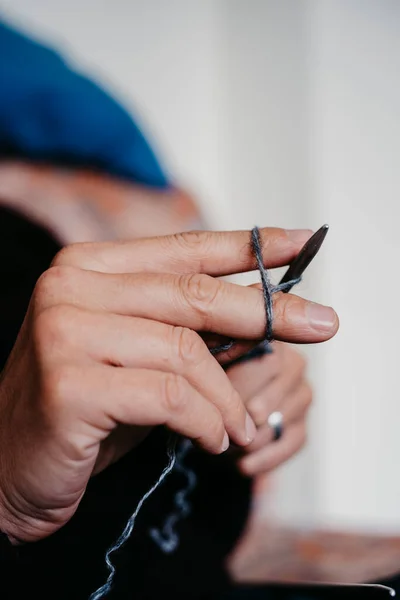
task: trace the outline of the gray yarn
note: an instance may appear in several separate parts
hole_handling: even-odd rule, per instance
[[[176,510],[167,517],[161,530],[154,529],[150,530],[150,535],[164,553],[170,553],[174,552],[179,544],[179,537],[174,529],[179,520],[186,517],[190,514],[191,508],[187,500],[188,496],[195,486],[197,481],[195,473],[183,464],[183,460],[190,451],[192,445],[190,441],[185,439],[181,441],[179,452],[176,452],[177,435],[172,435],[168,444],[168,463],[155,483],[141,499],[117,541],[106,551],[105,560],[109,573],[105,584],[92,593],[89,600],[98,600],[105,597],[111,590],[114,580],[116,570],[110,559],[111,554],[120,549],[126,542],[132,533],[137,516],[143,504],[163,482],[174,468],[187,477],[187,485],[176,493],[174,500]],[[233,361],[226,367],[272,352],[271,345],[273,338],[273,315],[272,294],[290,289],[299,282],[301,278],[275,286],[271,285],[268,273],[263,263],[261,239],[258,227],[254,227],[251,233],[251,248],[257,263],[257,267],[260,273],[266,316],[266,325],[264,341],[244,355]],[[231,349],[235,343],[235,339],[210,350],[213,355]]]
[[[238,358],[233,360],[225,367],[227,368],[240,362],[244,362],[256,357],[264,355],[272,352],[271,343],[273,339],[273,314],[272,295],[277,292],[286,291],[290,289],[301,281],[301,277],[275,286],[270,283],[268,272],[263,263],[262,248],[260,232],[258,227],[254,227],[251,232],[251,249],[256,261],[257,267],[260,273],[264,303],[266,318],[266,326],[264,340],[257,346]],[[226,343],[213,348],[210,352],[214,355],[231,349],[235,345],[235,340],[231,340]]]
[[[167,517],[161,530],[154,528],[150,530],[150,535],[163,552],[169,554],[175,551],[179,544],[179,537],[175,529],[176,524],[182,519],[188,516],[191,511],[191,507],[187,500],[187,498],[197,484],[197,477],[194,471],[184,465],[184,459],[192,447],[192,442],[188,439],[183,439],[180,443],[180,447],[176,455],[174,470],[183,474],[187,480],[186,486],[177,492],[174,498],[174,502],[176,509]]]
[[[175,446],[176,448],[176,436],[172,435],[168,447],[168,463],[155,483],[140,500],[134,512],[129,519],[123,531],[120,536],[112,546],[106,551],[105,559],[109,572],[108,577],[104,585],[103,585],[90,595],[89,600],[98,600],[105,597],[110,591],[112,587],[116,570],[110,559],[111,554],[120,549],[126,542],[129,538],[133,530],[136,518],[143,504],[162,483],[172,470],[176,460]]]
[[[300,277],[296,279],[274,286],[271,283],[269,277],[268,272],[263,263],[261,239],[258,227],[254,227],[251,233],[251,243],[252,251],[256,260],[258,269],[260,273],[264,302],[266,317],[266,323],[265,338],[261,345],[264,349],[264,353],[271,352],[270,344],[273,339],[273,314],[272,295],[278,292],[290,290],[295,285],[301,281]],[[245,358],[252,354],[252,351],[251,351],[245,355]]]

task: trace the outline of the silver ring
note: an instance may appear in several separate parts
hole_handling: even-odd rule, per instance
[[[283,422],[283,416],[281,412],[277,411],[271,413],[269,417],[267,422],[273,432],[273,441],[277,441],[282,437],[284,429]]]

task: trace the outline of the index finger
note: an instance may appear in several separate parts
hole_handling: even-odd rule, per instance
[[[129,241],[75,244],[62,250],[56,257],[54,264],[75,266],[83,269],[109,273],[167,272],[176,274],[201,273],[213,276],[223,276],[255,270],[256,265],[250,243],[250,230],[220,232],[201,231],[185,232],[173,235]],[[264,263],[268,269],[287,265],[295,258],[302,247],[312,234],[311,230],[287,230],[279,228],[261,228],[260,232],[262,241],[262,251]]]

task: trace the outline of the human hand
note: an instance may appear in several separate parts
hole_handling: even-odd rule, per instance
[[[99,242],[116,239],[135,239],[153,236],[173,234],[182,231],[195,228],[202,228],[202,216],[194,198],[182,189],[170,186],[166,189],[140,185],[102,173],[78,169],[68,169],[47,165],[12,160],[0,162],[0,203],[24,214],[31,220],[38,223],[51,232],[63,246],[82,241]]]
[[[245,448],[238,463],[242,472],[249,476],[256,476],[273,470],[294,456],[305,444],[307,432],[306,420],[312,400],[312,389],[306,377],[306,361],[298,351],[288,344],[276,342],[273,344],[274,352],[253,360],[232,366],[228,371],[229,379],[242,398],[258,429],[254,441]],[[283,435],[279,440],[273,441],[273,431],[267,421],[269,416],[277,410],[283,415]]]
[[[46,537],[68,521],[78,506],[90,476],[104,468],[142,441],[152,426],[163,425],[194,440],[208,452],[218,453],[228,448],[228,439],[243,448],[255,438],[255,426],[242,401],[220,364],[232,358],[241,345],[215,359],[198,333],[207,332],[254,342],[265,334],[265,315],[262,293],[254,287],[243,287],[214,278],[255,268],[246,232],[211,233],[202,232],[128,242],[80,244],[68,247],[59,253],[52,266],[38,281],[23,325],[1,379],[0,400],[0,529],[13,540],[32,541]],[[290,294],[276,294],[274,298],[274,334],[276,338],[296,342],[321,342],[333,336],[338,328],[337,316],[332,309],[321,307]],[[281,266],[291,261],[310,234],[265,228],[262,233],[264,259],[267,267]]]

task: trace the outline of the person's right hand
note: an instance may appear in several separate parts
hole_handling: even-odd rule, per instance
[[[207,332],[244,340],[259,340],[265,332],[265,314],[262,295],[259,289],[231,284],[214,278],[255,268],[249,244],[249,232],[200,233],[196,232],[124,243],[80,244],[68,247],[59,253],[52,266],[38,281],[22,328],[0,382],[0,529],[16,542],[37,540],[47,536],[66,523],[78,507],[89,478],[141,442],[152,427],[162,425],[192,439],[209,452],[220,453],[228,447],[229,440],[244,447],[251,442],[256,432],[251,418],[219,362],[232,359],[232,353],[213,357],[198,332]],[[274,300],[274,335],[278,339],[294,342],[320,342],[332,337],[337,330],[338,320],[334,311],[289,294],[276,294]],[[281,266],[291,261],[309,236],[309,232],[288,232],[277,229],[263,229],[262,234],[266,267]]]

